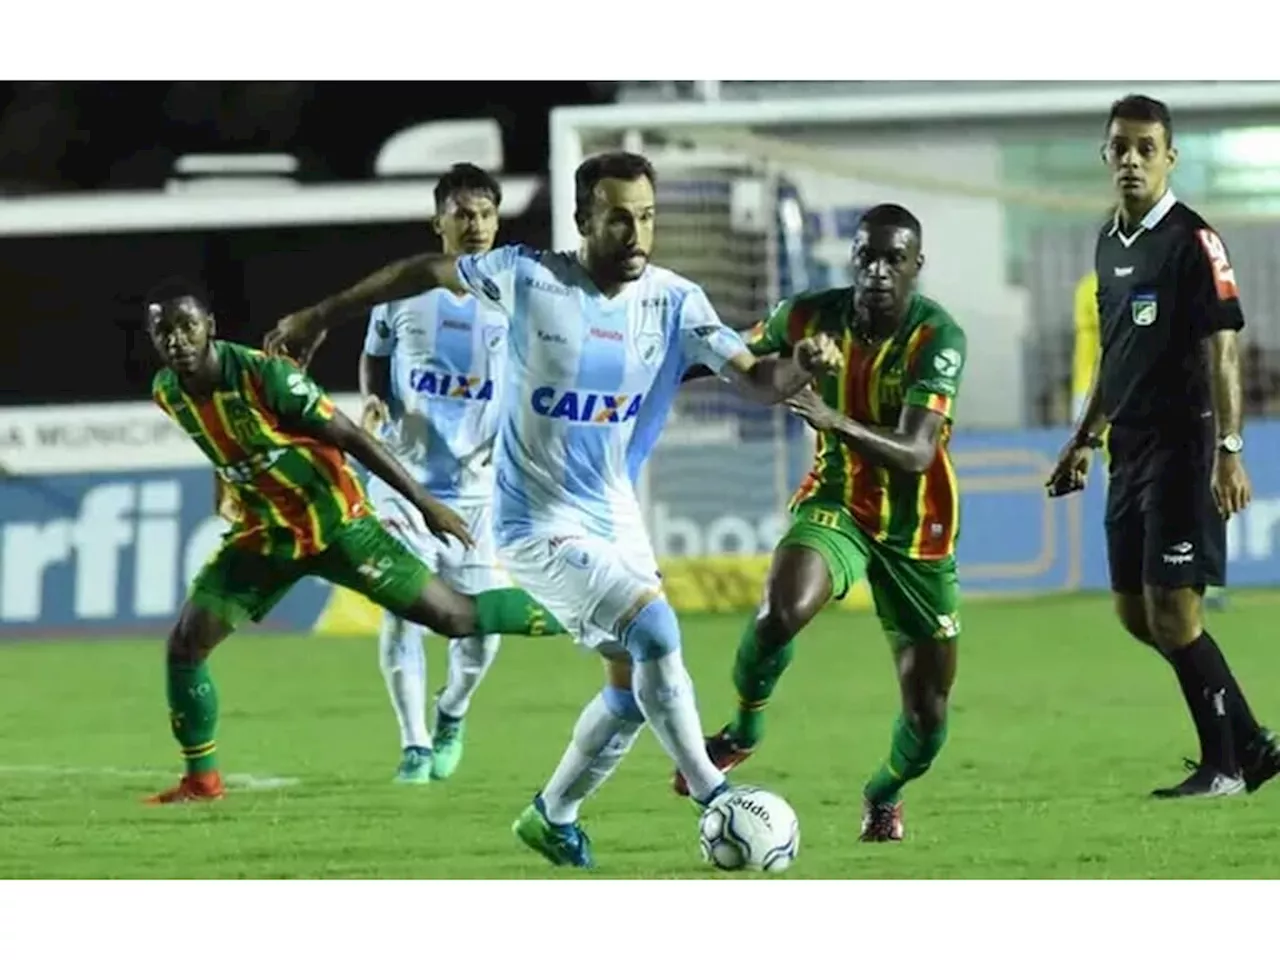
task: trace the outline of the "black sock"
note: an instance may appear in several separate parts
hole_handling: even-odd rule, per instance
[[[1251,709],[1220,648],[1208,631],[1204,629],[1199,640],[1207,645],[1218,662],[1218,668],[1225,679],[1227,709],[1238,754],[1256,741],[1261,734],[1261,728]]]
[[[1229,688],[1234,685],[1230,672],[1212,640],[1203,634],[1190,644],[1173,651],[1168,658],[1176,673],[1200,740],[1201,763],[1223,773],[1233,774],[1238,770],[1232,726],[1228,712]]]

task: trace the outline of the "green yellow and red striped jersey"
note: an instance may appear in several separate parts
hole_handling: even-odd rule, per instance
[[[342,451],[312,435],[314,426],[331,421],[336,410],[332,401],[316,383],[292,361],[225,341],[214,341],[221,376],[210,397],[197,398],[185,393],[175,372],[164,368],[154,378],[152,392],[156,404],[186,431],[216,469],[217,474],[233,491],[240,511],[227,537],[236,546],[259,553],[295,558],[314,555],[326,550],[340,526],[369,512],[365,491]]]
[[[820,433],[813,469],[792,498],[791,508],[813,499],[846,506],[858,526],[890,548],[917,559],[939,559],[953,555],[959,532],[959,499],[956,477],[948,450],[950,430],[966,352],[965,332],[938,303],[914,294],[903,323],[892,338],[872,346],[851,334],[853,295],[851,287],[805,293],[783,302],[753,332],[747,344],[755,355],[788,354],[796,341],[823,331],[839,342],[844,356],[844,370],[821,379],[814,387],[828,405],[850,419],[869,425],[895,427],[905,406],[920,406],[947,417],[936,457],[922,474],[906,474],[866,461],[832,432]]]

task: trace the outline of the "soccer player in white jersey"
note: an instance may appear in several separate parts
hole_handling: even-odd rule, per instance
[[[470,296],[439,288],[414,296],[377,305],[371,312],[360,367],[364,427],[382,438],[412,478],[465,519],[477,545],[445,544],[427,532],[419,512],[376,476],[369,481],[368,494],[383,524],[448,584],[468,596],[511,583],[498,563],[492,530],[493,462],[508,325],[505,313]],[[400,729],[402,757],[395,780],[409,784],[448,779],[456,769],[462,755],[464,720],[474,692],[497,654],[499,635],[450,639],[448,647],[448,679],[436,702],[434,739],[427,725],[427,674],[422,627],[385,611],[379,641],[379,661]],[[446,255],[483,254],[492,248],[498,228],[501,187],[491,175],[471,163],[455,164],[436,184],[433,225]]]
[[[649,262],[655,227],[654,171],[645,157],[620,151],[589,158],[576,171],[576,217],[583,244],[576,255],[508,245],[479,256],[420,256],[386,267],[343,293],[280,321],[267,338],[267,349],[307,357],[328,328],[376,302],[439,286],[476,297],[503,310],[510,319],[507,385],[499,428],[495,514],[500,557],[515,580],[550,609],[580,641],[605,657],[606,686],[582,711],[559,767],[514,825],[520,839],[556,865],[592,866],[590,841],[577,822],[581,803],[611,775],[646,723],[689,782],[691,795],[704,805],[728,786],[705,752],[691,681],[684,667],[677,618],[664,594],[632,481],[638,460],[650,450],[687,368],[703,364],[757,400],[773,403],[800,390],[814,375],[839,363],[839,352],[826,336],[800,342],[791,360],[757,360],[719,319],[700,286]]]

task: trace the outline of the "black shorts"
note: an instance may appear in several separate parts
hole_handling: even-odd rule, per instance
[[[1110,576],[1113,592],[1139,595],[1146,584],[1168,588],[1222,586],[1226,583],[1226,523],[1217,510],[1210,490],[1216,440],[1211,419],[1194,423],[1187,429],[1138,430],[1115,426],[1108,433],[1109,473],[1106,509],[1106,528]]]

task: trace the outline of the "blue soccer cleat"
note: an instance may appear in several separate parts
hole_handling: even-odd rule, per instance
[[[404,748],[401,762],[395,775],[394,782],[410,784],[421,784],[430,782],[432,773],[433,751],[430,747],[411,746]]]

